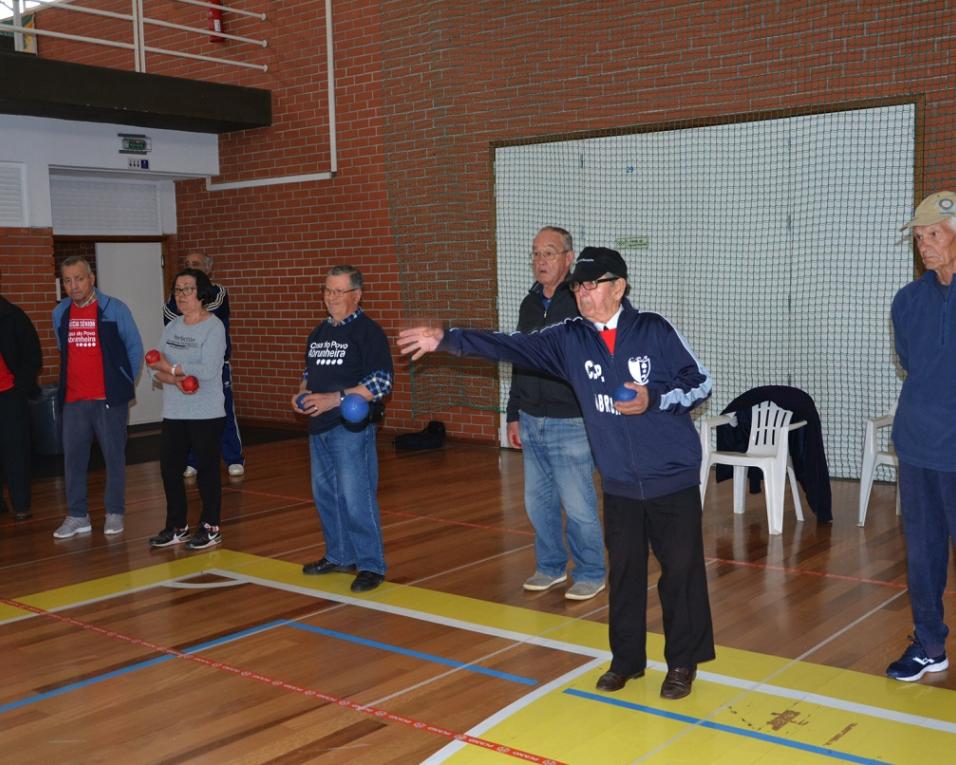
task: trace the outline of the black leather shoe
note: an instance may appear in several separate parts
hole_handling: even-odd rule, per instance
[[[305,575],[316,575],[332,573],[334,572],[347,573],[351,571],[351,567],[341,565],[334,563],[324,557],[317,561],[304,565],[302,570]]]
[[[639,671],[639,672],[626,676],[610,671],[603,674],[598,680],[596,686],[598,690],[609,692],[614,692],[622,689],[629,679],[635,679],[644,676],[644,670]]]
[[[359,571],[359,572],[352,584],[350,589],[354,592],[364,592],[372,590],[378,587],[384,581],[385,575],[369,571]]]
[[[691,692],[693,682],[696,676],[696,668],[679,668],[669,668],[661,687],[660,696],[667,699],[674,700],[680,699],[688,696]]]

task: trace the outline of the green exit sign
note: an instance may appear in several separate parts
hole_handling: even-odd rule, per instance
[[[645,236],[624,236],[616,238],[615,243],[617,250],[624,250],[647,249],[649,246],[649,237]]]
[[[151,141],[149,137],[143,134],[121,134],[117,134],[121,138],[120,154],[148,154],[151,150]]]

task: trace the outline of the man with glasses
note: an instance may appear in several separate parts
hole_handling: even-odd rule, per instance
[[[543,591],[567,581],[568,547],[574,562],[574,584],[564,593],[568,600],[588,600],[605,589],[604,547],[593,481],[594,465],[579,405],[573,391],[565,381],[523,366],[514,365],[507,409],[507,437],[511,447],[523,449],[525,509],[535,530],[535,572],[522,586],[529,591]],[[517,330],[526,333],[579,315],[574,296],[565,280],[574,258],[572,238],[566,229],[549,226],[541,229],[533,240],[531,262],[535,283],[520,305]],[[567,519],[567,547],[564,540],[563,506]]]
[[[58,397],[62,412],[64,470],[68,515],[52,536],[64,539],[92,531],[87,499],[87,473],[91,447],[94,435],[100,447],[106,467],[104,534],[120,534],[124,529],[125,501],[125,454],[129,405],[135,395],[135,380],[143,365],[143,344],[130,310],[123,302],[95,289],[95,276],[88,261],[78,255],[64,259],[61,268],[62,286],[67,295],[53,310],[53,325],[61,359]]]
[[[662,567],[657,589],[662,606],[667,672],[659,692],[666,699],[680,699],[690,694],[698,663],[715,658],[702,540],[699,482],[701,455],[699,437],[688,413],[711,394],[711,378],[676,329],[661,314],[636,310],[627,299],[627,267],[620,254],[607,248],[583,249],[568,280],[583,318],[563,322],[529,334],[418,327],[400,332],[398,346],[414,360],[434,350],[518,363],[567,380],[578,397],[604,491],[605,540],[609,556],[609,634],[613,658],[609,669],[596,681],[599,691],[616,691],[645,672],[648,543]],[[621,400],[621,386],[635,392],[632,400]]]
[[[359,307],[363,292],[362,272],[351,266],[336,266],[329,271],[323,292],[329,316],[314,329],[308,338],[304,373],[298,390],[290,400],[294,412],[309,415],[312,493],[325,537],[326,556],[303,567],[303,574],[317,575],[358,570],[350,590],[363,593],[381,585],[386,570],[377,498],[378,470],[376,447],[376,422],[382,418],[382,399],[391,391],[393,367],[385,331]],[[367,417],[358,423],[344,419],[341,404],[352,393],[371,403]]]
[[[230,307],[229,298],[226,288],[222,284],[214,283],[215,296],[205,308],[223,322],[226,333],[226,343],[225,362],[222,369],[222,384],[225,403],[225,425],[222,432],[221,443],[221,454],[230,476],[241,477],[245,472],[245,464],[240,433],[234,409],[233,390],[231,371]],[[212,257],[199,252],[190,252],[185,259],[185,268],[203,271],[211,280],[214,261]],[[175,295],[171,294],[163,310],[164,326],[181,315],[177,306]],[[190,451],[183,477],[192,478],[197,475],[197,463],[195,455]]]

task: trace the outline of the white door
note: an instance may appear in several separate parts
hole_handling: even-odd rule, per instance
[[[130,309],[141,336],[145,351],[158,346],[163,329],[164,278],[162,262],[162,245],[157,242],[142,243],[96,243],[97,287],[107,294],[122,300]],[[162,394],[160,389],[153,387],[151,379],[144,369],[137,380],[135,401],[130,408],[130,425],[158,422],[162,420]]]

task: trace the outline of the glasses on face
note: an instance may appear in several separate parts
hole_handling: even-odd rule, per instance
[[[357,290],[359,288],[342,289],[323,287],[323,294],[327,297],[340,297],[346,294]]]
[[[549,263],[554,263],[565,253],[549,250],[547,251],[533,251],[530,256],[533,263],[536,260],[543,260]]]
[[[174,293],[177,295],[186,296],[194,294],[196,291],[196,286],[185,286],[183,287],[174,287]]]
[[[602,283],[613,282],[622,277],[611,276],[609,277],[604,277],[591,281],[573,282],[569,285],[572,292],[577,292],[582,288],[587,291],[593,291]]]

